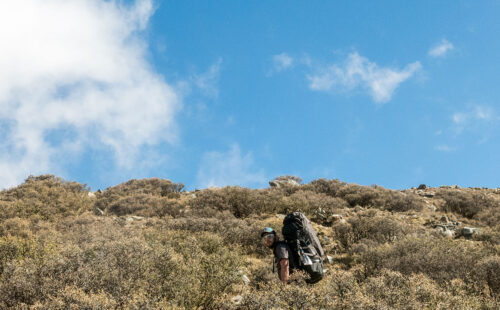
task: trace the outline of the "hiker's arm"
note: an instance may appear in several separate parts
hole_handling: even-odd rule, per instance
[[[283,284],[287,284],[289,277],[289,260],[287,259],[281,259],[280,262],[280,273],[281,279],[280,279]]]

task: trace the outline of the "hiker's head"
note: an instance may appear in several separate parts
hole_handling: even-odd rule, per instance
[[[276,233],[272,228],[268,227],[265,227],[261,233],[262,242],[268,247],[271,248],[274,244],[277,239],[276,234]]]

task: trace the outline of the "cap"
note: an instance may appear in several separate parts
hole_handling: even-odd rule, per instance
[[[262,237],[266,234],[275,234],[275,232],[273,228],[269,227],[265,227],[262,231],[261,233],[261,237]]]

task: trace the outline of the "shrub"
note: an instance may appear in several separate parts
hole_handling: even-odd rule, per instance
[[[488,209],[493,209],[500,210],[500,203],[495,199],[486,195],[484,193],[472,191],[451,189],[441,189],[436,193],[436,198],[440,198],[445,200],[445,204],[443,210],[447,212],[454,212],[459,214],[468,218],[473,218],[482,211]]]
[[[91,210],[93,203],[88,196],[89,189],[84,185],[74,182],[65,181],[52,175],[44,175],[36,177],[29,176],[24,183],[14,188],[0,192],[0,207],[2,211],[0,215],[0,220],[15,217],[19,217],[23,218],[27,217],[53,220],[55,218],[78,214]]]
[[[422,237],[408,237],[393,244],[387,244],[381,245],[361,254],[358,258],[358,262],[363,265],[365,272],[365,276],[370,276],[379,272],[383,267],[392,270],[408,275],[416,273],[421,273],[436,281],[440,284],[446,283],[456,278],[463,280],[466,284],[477,285],[473,280],[475,270],[477,263],[486,257],[493,255],[497,251],[492,248],[479,244],[459,239],[455,240],[420,236]]]
[[[335,239],[339,241],[344,250],[349,250],[353,245],[362,240],[371,240],[378,244],[382,244],[388,242],[393,242],[416,230],[412,225],[403,223],[397,220],[397,217],[386,212],[382,212],[373,210],[362,213],[358,213],[347,221],[347,223],[338,223],[333,226],[334,235]]]

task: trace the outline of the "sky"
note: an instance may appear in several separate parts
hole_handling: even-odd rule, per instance
[[[230,185],[263,188],[276,176],[295,175],[307,182],[321,177],[365,185],[377,184],[391,189],[402,189],[425,184],[429,186],[452,185],[496,188],[500,186],[500,55],[500,0],[472,1],[455,0],[443,1],[237,1],[109,0],[1,0],[0,8],[0,189],[16,186],[29,176],[49,173],[86,184],[93,190],[103,189],[131,179],[157,177],[183,183],[190,189]]]

